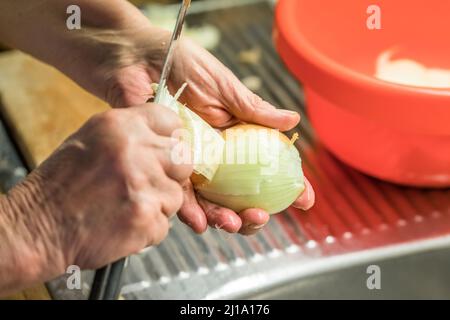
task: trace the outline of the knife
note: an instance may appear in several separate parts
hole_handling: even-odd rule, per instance
[[[167,81],[170,74],[171,69],[173,61],[173,56],[179,39],[181,34],[185,19],[186,14],[189,7],[191,3],[191,0],[184,0],[180,8],[172,36],[169,45],[166,55],[158,87],[154,101],[154,102],[159,104],[163,88],[167,86]]]

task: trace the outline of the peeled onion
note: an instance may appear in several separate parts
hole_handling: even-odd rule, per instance
[[[191,178],[195,188],[205,199],[238,212],[250,208],[260,208],[272,214],[282,211],[292,204],[305,188],[300,156],[298,151],[292,142],[283,134],[275,130],[260,126],[243,124],[235,126],[222,132],[225,143],[222,161],[211,181],[195,173]]]
[[[294,202],[305,188],[300,156],[294,144],[295,137],[291,140],[277,130],[255,125],[243,124],[224,130],[220,135],[210,125],[188,108],[177,101],[186,85],[185,83],[173,97],[166,87],[161,88],[162,92],[157,102],[168,107],[180,116],[183,122],[184,134],[177,137],[189,144],[192,152],[192,162],[194,166],[194,172],[191,177],[194,187],[202,197],[214,203],[231,209],[237,212],[250,208],[260,208],[271,214],[281,212]],[[176,155],[172,160],[176,163],[180,160]],[[158,86],[153,83],[153,90],[157,90]]]

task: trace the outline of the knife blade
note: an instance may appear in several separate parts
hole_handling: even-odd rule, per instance
[[[162,70],[158,88],[156,94],[154,101],[155,103],[159,103],[163,89],[167,85],[167,81],[170,74],[171,69],[173,62],[173,56],[177,46],[178,41],[180,37],[184,23],[187,12],[192,0],[183,0],[182,4],[179,11],[174,29],[168,48]]]

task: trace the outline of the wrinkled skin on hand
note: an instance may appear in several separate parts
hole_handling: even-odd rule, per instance
[[[166,237],[169,227],[169,218],[179,210],[183,201],[182,183],[189,179],[192,172],[192,165],[175,165],[170,157],[174,146],[179,147],[178,142],[170,137],[173,131],[181,126],[181,122],[177,115],[163,106],[148,104],[142,106],[117,110],[111,110],[93,117],[78,131],[66,140],[33,174],[30,178],[39,177],[40,193],[44,194],[44,213],[50,217],[46,220],[56,220],[58,228],[51,232],[58,232],[61,246],[59,252],[65,252],[65,264],[75,264],[83,268],[97,268],[119,258],[139,251],[148,246],[157,244]]]
[[[129,12],[136,17],[132,22],[121,21],[113,29],[103,30],[88,30],[78,36],[77,43],[83,43],[83,50],[79,61],[71,66],[63,69],[80,84],[115,107],[126,107],[144,103],[154,95],[150,83],[158,82],[167,46],[170,39],[170,32],[151,26],[139,12]],[[286,131],[296,126],[300,120],[300,114],[276,108],[253,93],[242,84],[229,69],[208,52],[188,39],[181,39],[178,45],[169,81],[169,87],[173,93],[185,82],[188,86],[180,99],[215,128],[225,128],[240,122],[250,122]],[[269,221],[269,215],[261,209],[253,208],[237,213],[209,202],[195,193],[189,181],[184,186],[184,202],[178,217],[195,231],[201,234],[208,226],[219,227],[229,232],[254,233]],[[306,179],[306,188],[302,195],[294,202],[293,206],[306,210],[314,204],[314,191]]]

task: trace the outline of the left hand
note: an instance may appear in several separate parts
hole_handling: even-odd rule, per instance
[[[137,16],[128,22],[120,20],[113,29],[102,31],[86,30],[78,34],[75,42],[83,45],[77,49],[81,56],[75,63],[62,69],[77,82],[115,107],[125,107],[144,104],[153,94],[150,84],[159,80],[166,48],[170,39],[170,32],[151,26],[145,18],[137,10],[128,13],[129,17]],[[187,39],[181,39],[178,44],[169,81],[169,88],[173,92],[186,82],[188,86],[180,99],[215,128],[226,128],[241,121],[254,123],[284,131],[291,129],[297,125],[300,120],[299,113],[276,108],[247,89],[235,76],[232,72],[206,50]],[[192,184],[189,182],[184,185],[184,202],[178,217],[196,232],[200,233],[206,230],[208,224],[213,227],[219,227],[229,232],[239,232],[243,234],[253,234],[263,227],[269,220],[269,215],[261,209],[251,208],[238,213],[210,202],[195,194]],[[294,202],[293,206],[306,210],[314,204],[314,191],[307,180],[306,189],[298,199]]]

